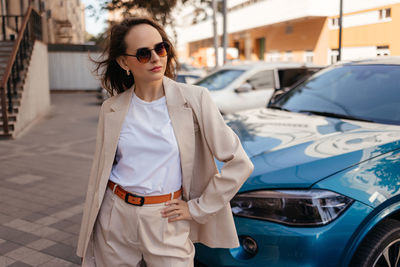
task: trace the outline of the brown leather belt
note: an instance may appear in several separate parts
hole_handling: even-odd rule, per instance
[[[141,196],[133,194],[125,190],[115,183],[109,180],[108,182],[108,186],[115,194],[126,202],[126,203],[131,204],[137,206],[142,206],[145,204],[157,204],[165,202],[169,200],[171,200],[171,194],[160,195],[154,196]],[[180,197],[182,193],[182,189],[179,189],[179,190],[173,193],[173,199],[176,199]],[[114,189],[115,186],[115,191]]]

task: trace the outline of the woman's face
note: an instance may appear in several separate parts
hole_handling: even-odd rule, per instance
[[[127,56],[123,56],[122,65],[126,63],[126,67],[122,66],[124,69],[129,68],[133,75],[136,82],[142,81],[145,82],[150,82],[159,80],[163,78],[166,69],[167,61],[167,56],[163,57],[158,56],[154,50],[151,50],[151,59],[146,63],[140,63],[136,57]],[[140,24],[132,27],[125,36],[126,54],[136,55],[137,49],[143,48],[154,49],[155,45],[163,41],[161,36],[157,29],[147,24]]]

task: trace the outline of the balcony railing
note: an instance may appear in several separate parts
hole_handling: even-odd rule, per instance
[[[2,38],[4,41],[9,40],[15,40],[16,35],[12,34],[7,34],[7,28],[13,30],[17,35],[22,24],[22,21],[24,17],[23,15],[1,15],[1,34]]]
[[[18,83],[21,82],[21,73],[27,69],[30,57],[35,40],[42,40],[42,28],[41,17],[31,6],[27,11],[24,17],[20,28],[15,32],[18,32],[17,39],[15,40],[13,48],[2,78],[0,82],[0,92],[3,123],[3,130],[5,134],[9,134],[8,113],[13,112],[13,99],[18,98]],[[3,19],[3,22],[8,20]]]

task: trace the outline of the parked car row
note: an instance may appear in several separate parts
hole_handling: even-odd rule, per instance
[[[260,108],[225,115],[228,124],[240,138],[243,146],[255,167],[254,171],[230,203],[241,246],[233,249],[211,248],[196,243],[196,261],[199,266],[362,266],[366,267],[391,266],[400,266],[400,58],[384,58],[340,63],[319,71],[290,89],[274,96],[265,108],[266,103],[272,93],[258,94]],[[277,66],[269,68],[263,66],[251,70],[245,67],[225,67],[196,83],[208,87],[212,93],[220,93],[216,100],[222,112],[231,112],[218,98],[228,98],[237,105],[235,98],[240,98],[253,87],[281,89],[292,84],[281,77],[286,77]],[[299,68],[305,73],[309,73],[308,69]],[[284,70],[300,70],[293,67]]]
[[[194,84],[208,88],[214,101],[220,110],[222,114],[227,114],[248,109],[265,107],[269,99],[276,89],[284,89],[293,86],[296,82],[309,76],[322,68],[321,66],[307,65],[299,63],[272,63],[261,62],[255,63],[236,65],[229,65],[221,68],[201,79]]]

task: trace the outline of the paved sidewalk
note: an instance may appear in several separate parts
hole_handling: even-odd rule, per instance
[[[80,260],[75,254],[77,240],[90,167],[95,144],[95,137],[99,105],[94,93],[73,93],[69,94],[51,94],[52,109],[46,116],[16,140],[0,140],[0,266],[40,266],[44,267],[79,266]]]

